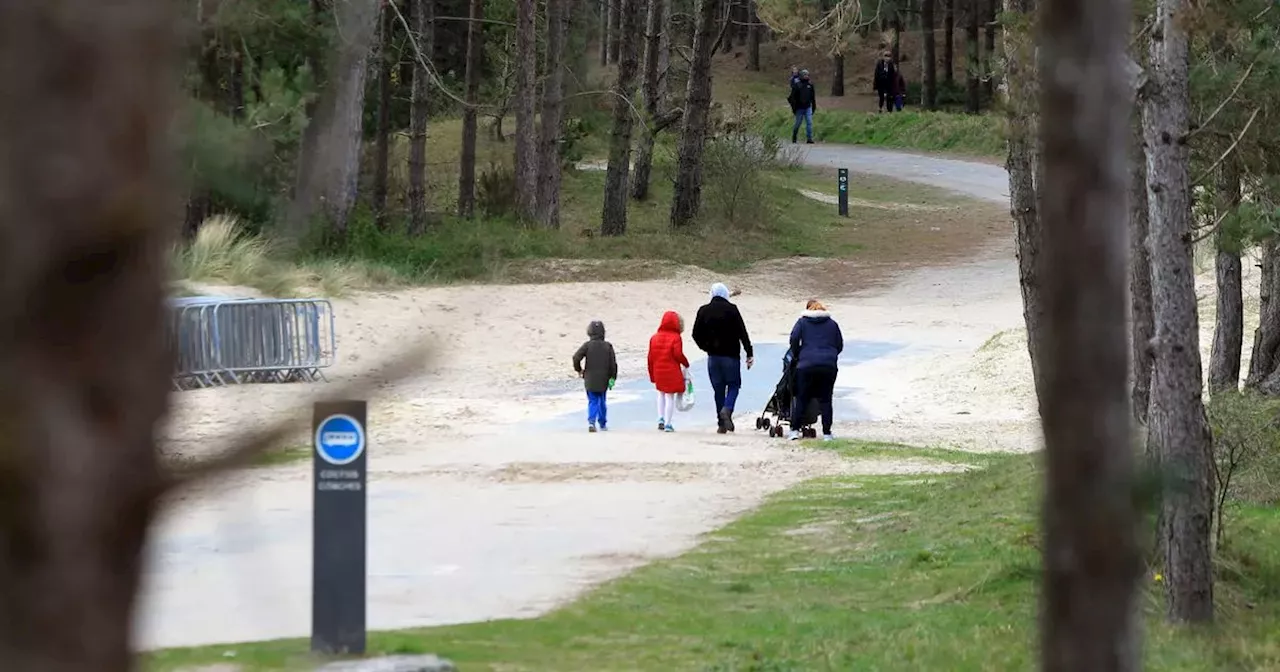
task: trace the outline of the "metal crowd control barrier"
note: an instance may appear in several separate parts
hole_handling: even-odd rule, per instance
[[[333,364],[336,348],[333,311],[329,301],[320,299],[277,300],[267,299],[236,299],[217,297],[189,297],[171,300],[170,334],[176,356],[173,378],[177,390],[255,382],[291,382],[325,380],[322,371]]]

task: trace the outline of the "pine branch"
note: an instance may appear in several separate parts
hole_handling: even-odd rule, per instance
[[[1255,108],[1253,112],[1242,130],[1235,138],[1231,144],[1218,159],[1195,179],[1191,184],[1193,185],[1202,184],[1205,179],[1234,151],[1243,137],[1247,133],[1260,112],[1262,108]]]
[[[1206,120],[1197,125],[1187,136],[1188,141],[1203,130],[1209,126],[1216,117],[1234,98],[1244,83],[1250,75],[1258,61],[1257,57],[1249,65],[1232,90],[1226,98],[1222,100]]]

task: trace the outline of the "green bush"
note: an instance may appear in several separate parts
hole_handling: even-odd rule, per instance
[[[1214,395],[1207,406],[1211,429],[1213,433],[1216,471],[1220,498],[1223,502],[1233,500],[1255,504],[1272,505],[1280,501],[1280,400],[1249,392],[1221,392]]]
[[[838,110],[824,111],[820,109],[814,118],[815,136],[819,141],[842,144],[852,144],[993,157],[1003,156],[1006,150],[1002,118],[989,114],[972,115],[943,112],[906,111],[888,114]],[[795,117],[786,111],[778,111],[765,116],[762,126],[764,133],[780,138],[789,138]]]

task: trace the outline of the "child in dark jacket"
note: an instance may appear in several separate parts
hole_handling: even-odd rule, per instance
[[[573,356],[574,371],[583,379],[588,401],[588,432],[597,432],[597,425],[600,431],[607,431],[607,392],[614,387],[617,375],[617,363],[614,348],[605,338],[605,327],[601,321],[591,321],[587,329],[588,339]]]

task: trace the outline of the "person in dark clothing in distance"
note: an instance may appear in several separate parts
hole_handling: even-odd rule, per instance
[[[793,82],[788,101],[795,117],[792,138],[793,144],[797,142],[798,132],[802,122],[805,126],[807,144],[813,144],[813,114],[816,110],[816,92],[810,80],[808,71],[802,69],[799,74],[799,80]]]
[[[798,67],[793,64],[790,69],[790,73],[788,82],[789,86],[793,87],[799,82],[800,78],[800,71]]]
[[[796,389],[793,401],[790,440],[800,439],[799,428],[802,424],[803,412],[812,399],[816,399],[820,408],[823,440],[832,441],[834,385],[838,374],[838,359],[843,349],[843,338],[839,325],[833,320],[823,304],[816,300],[809,300],[804,312],[795,324],[790,336],[790,349],[796,369]]]
[[[738,307],[729,301],[729,289],[722,283],[715,283],[710,290],[710,301],[698,309],[692,332],[692,337],[696,345],[708,355],[707,367],[716,407],[718,433],[734,432],[732,416],[742,383],[740,353],[745,349],[747,369],[752,368],[754,361],[753,347]]]
[[[883,111],[892,111],[894,103],[893,92],[898,80],[898,69],[892,60],[891,52],[885,51],[877,61],[873,76],[873,90],[877,93],[878,103],[878,110]]]
[[[572,360],[575,372],[583,379],[588,401],[588,432],[597,432],[597,423],[600,431],[607,431],[607,392],[614,387],[618,372],[616,354],[611,343],[605,340],[605,327],[601,321],[591,321],[587,329],[588,339],[575,353]]]
[[[904,107],[907,90],[905,79],[900,68],[897,67],[894,82],[892,100],[893,102],[892,111],[902,111]]]

